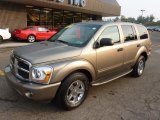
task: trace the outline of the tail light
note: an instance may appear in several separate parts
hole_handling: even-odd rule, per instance
[[[19,34],[21,33],[21,30],[16,30],[16,33]]]

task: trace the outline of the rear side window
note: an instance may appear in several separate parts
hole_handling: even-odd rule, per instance
[[[122,25],[122,27],[121,25],[124,36],[124,40],[125,42],[130,41],[137,40],[137,37],[136,32],[134,27],[130,25]]]
[[[37,30],[37,28],[31,27],[30,30],[35,30],[33,31]]]
[[[108,38],[112,39],[114,43],[119,43],[120,41],[120,37],[119,33],[118,26],[109,26],[111,27],[107,27],[102,33],[99,38],[101,39],[104,38]]]
[[[145,28],[145,27],[138,25],[137,28],[139,32],[140,38],[141,39],[148,39],[148,34],[146,29]]]
[[[49,30],[46,28],[40,28],[42,27],[38,28],[38,31],[43,32],[45,32]]]

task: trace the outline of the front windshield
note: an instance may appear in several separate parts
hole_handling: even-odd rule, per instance
[[[75,24],[71,25],[63,29],[55,35],[48,40],[51,41],[56,42],[56,41],[65,43],[72,46],[81,47],[87,44],[91,38],[97,31],[101,26],[102,25],[90,24]]]

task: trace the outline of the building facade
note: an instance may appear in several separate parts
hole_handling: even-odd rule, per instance
[[[91,20],[101,20],[103,15],[103,17],[112,16],[119,16],[120,14],[121,8],[117,2],[116,0],[2,0],[0,3],[0,28],[10,28],[11,32],[13,29],[20,28],[24,28],[28,26],[38,25],[43,26],[50,28],[59,27],[63,27],[72,23]]]

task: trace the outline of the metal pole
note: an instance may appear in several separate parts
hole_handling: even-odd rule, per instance
[[[143,14],[145,10],[141,10],[142,14],[142,18],[143,16]]]

